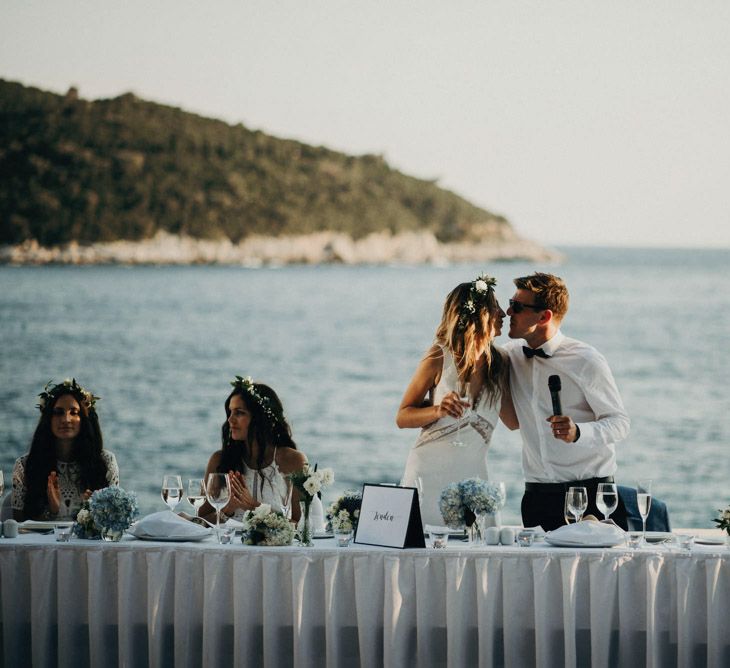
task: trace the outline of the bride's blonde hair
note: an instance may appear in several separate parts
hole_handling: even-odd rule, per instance
[[[460,379],[468,380],[475,371],[480,352],[484,346],[485,362],[483,381],[490,404],[494,403],[504,387],[507,380],[508,367],[502,356],[495,348],[491,338],[500,310],[493,288],[497,281],[487,276],[481,276],[474,281],[460,284],[449,293],[445,302],[441,321],[436,331],[435,338],[436,343],[447,348],[451,352]]]

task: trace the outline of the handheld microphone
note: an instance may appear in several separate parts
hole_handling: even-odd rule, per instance
[[[551,394],[553,413],[555,415],[562,415],[562,410],[560,397],[561,385],[561,378],[557,375],[551,375],[548,379],[548,386]]]

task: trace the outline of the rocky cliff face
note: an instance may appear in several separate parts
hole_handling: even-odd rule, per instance
[[[139,242],[121,241],[83,245],[73,242],[62,246],[42,247],[35,241],[0,247],[0,262],[12,264],[220,264],[252,266],[286,264],[405,264],[471,262],[526,259],[538,262],[559,262],[562,255],[516,236],[479,242],[442,243],[430,232],[407,232],[393,235],[388,232],[374,233],[356,241],[346,234],[330,232],[278,237],[253,236],[236,244],[228,240],[212,241],[158,232],[153,238]]]

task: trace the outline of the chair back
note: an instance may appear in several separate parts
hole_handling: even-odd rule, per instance
[[[628,527],[630,531],[638,531],[642,530],[642,521],[638,508],[636,489],[632,487],[617,485],[618,493],[626,508],[628,523]],[[670,521],[667,507],[664,502],[656,498],[652,498],[650,510],[646,523],[646,527],[647,531],[658,531],[667,532],[671,531]]]
[[[12,492],[8,492],[3,498],[0,507],[0,521],[4,521],[7,519],[11,519],[13,515],[11,505],[11,500]]]

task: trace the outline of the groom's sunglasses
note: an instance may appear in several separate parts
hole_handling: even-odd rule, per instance
[[[515,314],[519,314],[526,308],[530,308],[536,311],[545,310],[545,307],[539,305],[531,304],[527,304],[511,299],[510,298],[509,304]]]

